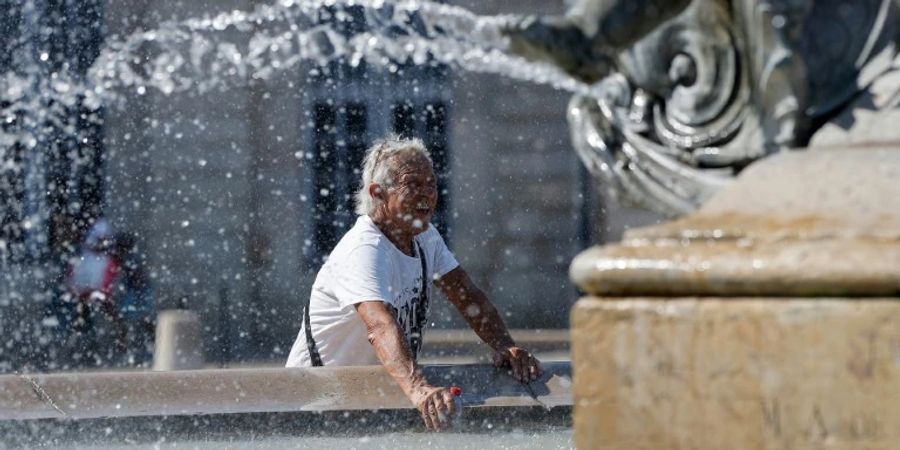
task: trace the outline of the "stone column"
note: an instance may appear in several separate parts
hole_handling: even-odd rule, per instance
[[[658,226],[634,230],[619,244],[587,250],[572,262],[571,277],[588,294],[576,304],[571,316],[575,394],[575,438],[578,448],[643,449],[740,449],[837,448],[897,449],[900,442],[900,209],[900,148],[850,148],[784,153],[751,166],[732,185],[691,216]]]
[[[199,369],[203,367],[204,359],[202,344],[203,330],[201,320],[196,313],[186,310],[164,310],[159,313],[156,334],[154,353],[153,370],[158,371],[181,370]]]

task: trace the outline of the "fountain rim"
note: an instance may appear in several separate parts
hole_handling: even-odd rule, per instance
[[[210,369],[166,372],[136,371],[0,375],[0,422],[42,419],[78,419],[250,413],[307,412],[381,410],[411,410],[413,406],[381,366],[358,367]],[[573,403],[571,363],[566,361],[544,363],[545,375],[530,385],[522,385],[502,370],[486,364],[432,365],[423,367],[424,374],[433,384],[449,386],[453,383],[464,387],[463,400],[467,408],[540,408],[571,407]]]

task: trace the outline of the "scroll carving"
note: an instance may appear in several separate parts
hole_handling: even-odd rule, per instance
[[[574,96],[569,105],[568,115],[574,147],[589,170],[603,181],[620,200],[677,216],[695,209],[750,163],[776,152],[806,145],[817,129],[881,75],[895,69],[897,5],[891,0],[860,0],[852,2],[833,0],[697,0],[686,2],[580,0],[565,18],[531,20],[508,32],[513,49],[529,57],[550,60],[587,82],[596,82],[593,96]],[[650,30],[641,36],[618,30]],[[634,11],[652,11],[639,17]]]

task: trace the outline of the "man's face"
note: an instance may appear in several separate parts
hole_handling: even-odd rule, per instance
[[[395,157],[397,166],[393,185],[386,190],[385,206],[388,217],[392,223],[406,231],[416,234],[426,230],[433,214],[437,203],[437,187],[434,173],[427,159],[423,156],[416,154],[402,154]]]

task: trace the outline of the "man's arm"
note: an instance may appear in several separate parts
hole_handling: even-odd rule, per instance
[[[462,267],[458,267],[440,278],[437,283],[453,305],[457,308],[478,336],[495,351],[494,359],[497,366],[508,365],[513,372],[513,376],[521,382],[526,383],[535,380],[541,375],[542,369],[538,360],[527,351],[517,346],[511,337],[499,313],[486,296],[472,281]]]
[[[413,358],[405,337],[393,313],[383,301],[366,301],[355,305],[357,311],[366,326],[368,339],[374,348],[378,358],[387,371],[398,384],[407,396],[420,412],[427,428],[431,430],[440,430],[449,425],[448,419],[456,412],[453,396],[447,388],[430,386]]]

